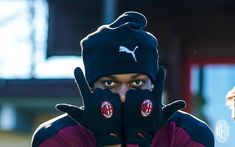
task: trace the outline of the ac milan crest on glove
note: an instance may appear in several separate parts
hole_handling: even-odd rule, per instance
[[[114,94],[108,90],[96,89],[92,92],[91,92],[89,87],[80,68],[76,68],[74,71],[75,78],[81,95],[83,99],[84,106],[83,109],[74,105],[62,104],[57,104],[56,107],[59,111],[65,112],[84,127],[90,130],[96,138],[97,146],[111,145],[116,144],[122,144],[121,127],[121,102],[119,96],[116,94]]]
[[[144,117],[148,117],[152,111],[153,105],[151,100],[147,99],[145,99],[141,105],[141,110],[140,108],[141,112],[141,115]]]
[[[124,120],[125,144],[138,144],[145,147],[150,146],[152,141],[153,135],[162,127],[172,114],[178,110],[185,108],[185,102],[181,100],[177,101],[165,106],[162,105],[162,94],[164,86],[165,76],[165,71],[163,67],[160,67],[157,74],[157,80],[154,87],[153,91],[147,90],[131,90],[127,92],[124,113]]]

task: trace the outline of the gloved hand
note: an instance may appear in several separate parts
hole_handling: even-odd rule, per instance
[[[84,110],[76,106],[67,104],[57,104],[56,107],[59,111],[65,112],[84,127],[90,130],[93,134],[96,139],[97,146],[111,145],[116,144],[122,144],[121,125],[121,102],[119,96],[110,92],[109,90],[95,89],[92,93],[89,87],[80,68],[76,68],[74,71],[75,78],[81,95],[83,100],[84,106]]]
[[[165,75],[165,71],[163,67],[160,67],[157,74],[157,81],[152,91],[148,90],[132,90],[128,91],[126,95],[126,99],[124,111],[124,122],[125,142],[127,144],[138,144],[145,147],[150,146],[152,141],[153,136],[165,123],[174,112],[185,107],[185,102],[181,100],[177,101],[165,106],[162,105],[162,94],[164,87]]]

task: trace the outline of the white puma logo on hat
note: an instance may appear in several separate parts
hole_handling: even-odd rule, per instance
[[[137,60],[135,56],[135,52],[138,47],[138,46],[135,47],[133,51],[129,50],[127,47],[121,46],[119,48],[119,52],[123,52],[130,53],[134,59],[136,63],[137,61]]]

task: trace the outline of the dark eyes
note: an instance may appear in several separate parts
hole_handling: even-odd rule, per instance
[[[144,85],[145,81],[141,80],[136,80],[132,82],[131,81],[131,86],[135,88],[140,88]]]
[[[133,80],[135,81],[131,81],[131,82],[127,84],[131,87],[129,88],[135,88],[133,89],[137,88],[138,89],[144,87],[146,82],[145,80]],[[102,83],[104,87],[110,89],[115,88],[121,84],[117,82],[112,80],[103,80]]]
[[[112,88],[116,86],[117,84],[117,83],[111,80],[106,80],[102,81],[102,82],[105,88]]]

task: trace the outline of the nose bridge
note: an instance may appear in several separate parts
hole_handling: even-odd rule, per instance
[[[128,85],[127,84],[124,84],[120,85],[120,87],[118,93],[121,99],[121,102],[125,102],[126,96],[126,94],[129,89]]]

